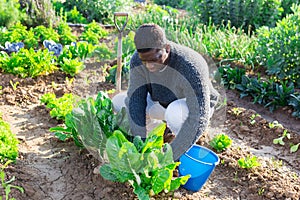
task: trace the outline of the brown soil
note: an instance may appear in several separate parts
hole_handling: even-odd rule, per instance
[[[19,155],[16,164],[12,164],[5,170],[8,180],[15,175],[16,179],[12,184],[23,187],[26,191],[22,193],[13,188],[9,197],[14,197],[18,200],[28,199],[37,200],[83,200],[106,199],[136,199],[131,188],[128,184],[113,183],[105,180],[98,174],[93,173],[94,168],[100,163],[85,150],[78,149],[72,141],[62,142],[57,139],[49,132],[49,128],[60,124],[57,120],[51,118],[47,109],[38,101],[42,94],[52,92],[56,93],[58,97],[66,93],[71,92],[83,97],[96,95],[98,91],[112,89],[113,85],[105,83],[103,78],[105,74],[101,63],[88,64],[85,70],[76,76],[72,85],[67,84],[65,75],[60,72],[43,77],[32,79],[20,79],[12,75],[0,73],[0,84],[3,88],[0,97],[0,110],[3,114],[3,119],[10,123],[12,131],[16,134],[20,142],[19,147]],[[227,133],[233,140],[233,145],[225,151],[218,154],[221,161],[209,179],[201,190],[193,193],[181,188],[174,193],[160,194],[155,199],[247,199],[289,199],[298,200],[300,196],[300,149],[295,153],[289,153],[290,144],[300,143],[300,120],[291,117],[289,108],[280,109],[272,114],[260,106],[250,103],[249,99],[240,99],[234,91],[226,91],[227,99],[227,112],[222,130],[216,130]],[[273,145],[273,139],[279,137],[283,133],[283,128],[269,129],[268,122],[278,120],[291,135],[291,139],[285,141],[287,145]],[[238,159],[248,155],[257,155],[262,166],[246,170],[239,167],[237,163]],[[197,143],[208,147],[207,142],[213,132],[209,129]],[[15,91],[9,82],[19,82]],[[238,115],[233,113],[232,108],[237,108],[242,112]],[[250,123],[252,114],[260,114],[255,117],[255,122]]]

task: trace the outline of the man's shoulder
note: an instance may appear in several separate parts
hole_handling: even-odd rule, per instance
[[[135,51],[132,56],[130,60],[131,68],[141,65],[142,63],[137,52],[138,51]]]

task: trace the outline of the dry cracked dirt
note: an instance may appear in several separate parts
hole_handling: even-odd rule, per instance
[[[61,142],[50,133],[49,128],[59,125],[61,122],[51,118],[45,106],[40,104],[39,98],[45,93],[54,92],[58,97],[66,93],[71,92],[82,97],[95,96],[99,90],[111,90],[114,86],[104,82],[105,71],[100,63],[88,63],[86,69],[76,76],[72,85],[66,83],[66,75],[59,72],[44,77],[21,79],[11,75],[0,73],[0,85],[2,85],[2,93],[0,97],[0,111],[3,115],[3,119],[8,122],[19,140],[19,155],[16,163],[5,169],[7,181],[15,175],[16,179],[12,184],[23,187],[26,192],[22,193],[13,188],[9,196],[21,200],[66,200],[137,199],[133,193],[132,188],[127,184],[114,183],[105,180],[98,174],[92,173],[99,163],[88,151],[79,149],[73,141]],[[250,99],[240,99],[237,93],[233,91],[226,91],[227,107],[222,119],[218,119],[219,115],[215,114],[215,121],[223,124],[222,131],[230,136],[233,140],[232,147],[218,154],[221,161],[214,171],[209,179],[201,190],[193,193],[182,188],[172,193],[163,193],[152,199],[180,199],[251,200],[259,199],[300,200],[300,150],[294,153],[290,153],[289,148],[290,143],[296,144],[300,142],[300,120],[292,117],[290,107],[283,108],[271,113],[261,106],[252,104]],[[249,155],[257,156],[261,166],[250,169],[243,169],[238,166],[237,159]],[[287,129],[291,136],[284,146],[273,144],[273,140],[281,135],[284,129]],[[198,144],[209,147],[208,142],[212,135],[218,133],[219,129],[210,129],[199,139]],[[284,128],[271,129],[268,124],[276,119]],[[15,91],[9,82],[19,82]],[[0,189],[0,195],[5,193]],[[239,114],[233,110],[240,110]]]

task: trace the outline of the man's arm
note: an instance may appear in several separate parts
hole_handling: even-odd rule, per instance
[[[127,93],[127,97],[125,101],[126,106],[129,119],[131,132],[134,136],[139,135],[143,138],[147,137],[146,136],[146,112],[147,100],[146,102],[148,92],[146,82],[147,84],[147,80],[142,68],[141,63],[138,58],[138,57],[137,53],[135,53],[132,58],[130,64],[130,70],[129,87]]]
[[[174,160],[178,160],[182,154],[188,150],[197,140],[207,127],[209,119],[210,101],[209,76],[206,63],[203,58],[200,62],[198,67],[203,67],[200,69],[196,67],[186,66],[184,65],[185,69],[190,69],[190,71],[184,72],[186,80],[187,80],[185,86],[184,90],[186,99],[187,106],[189,111],[189,114],[181,129],[174,140],[171,144],[173,151],[173,156]]]

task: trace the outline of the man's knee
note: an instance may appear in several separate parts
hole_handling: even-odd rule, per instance
[[[173,102],[167,107],[165,115],[165,119],[167,123],[168,126],[174,134],[178,134],[178,133],[186,119],[187,119],[189,112],[185,99],[180,99]]]
[[[127,106],[125,104],[125,100],[127,96],[127,92],[122,92],[116,95],[112,98],[112,102],[114,111],[119,112],[122,108],[123,107]]]

